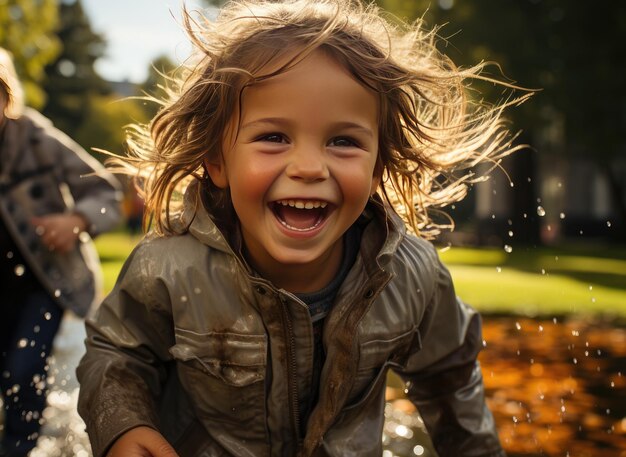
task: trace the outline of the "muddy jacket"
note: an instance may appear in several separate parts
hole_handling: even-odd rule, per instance
[[[18,119],[7,119],[0,140],[0,217],[34,275],[44,288],[62,307],[70,309],[79,315],[84,316],[97,296],[100,272],[97,254],[90,237],[114,227],[120,219],[119,185],[110,173],[105,172],[99,163],[78,145],[58,130],[42,115],[27,109],[24,115]],[[64,254],[49,251],[30,222],[31,217],[70,211],[80,213],[89,222],[88,233],[80,234],[79,241],[73,250]],[[96,170],[100,171],[98,176],[90,175]]]
[[[448,271],[441,265],[431,244],[406,234],[399,219],[387,216],[381,203],[370,204],[358,222],[363,228],[360,251],[324,323],[323,342],[326,354],[320,381],[320,394],[304,428],[299,422],[298,397],[309,391],[313,360],[313,330],[308,308],[292,294],[253,274],[210,218],[199,201],[198,186],[191,185],[186,196],[186,209],[179,221],[189,230],[181,236],[145,238],[130,256],[113,291],[88,323],[87,352],[77,369],[80,385],[79,411],[86,422],[95,456],[101,457],[116,438],[129,429],[143,424],[160,430],[182,457],[237,456],[336,456],[381,457],[386,373],[391,368],[407,380],[408,396],[417,405],[441,457],[503,456],[491,415],[485,406],[482,379],[475,357],[482,346],[479,315],[456,299]]]

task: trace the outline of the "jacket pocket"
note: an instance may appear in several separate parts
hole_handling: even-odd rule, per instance
[[[265,385],[267,350],[267,335],[256,335],[214,332],[201,334],[176,328],[176,344],[169,350],[177,362],[177,367],[181,383],[191,399],[198,419],[215,439],[223,445],[230,441],[229,437],[235,429],[238,438],[253,442],[265,439]]]
[[[409,355],[422,349],[419,331],[416,327],[388,339],[375,339],[359,343],[359,361],[354,383],[349,396],[349,405],[363,402],[371,395],[379,383],[377,382],[389,368],[399,368],[403,366]]]

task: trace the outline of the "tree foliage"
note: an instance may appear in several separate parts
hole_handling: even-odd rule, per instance
[[[609,160],[623,153],[626,142],[622,133],[626,128],[626,93],[623,89],[624,61],[626,57],[626,2],[612,2],[608,5],[564,0],[482,0],[466,1],[440,0],[436,3],[429,0],[379,0],[380,5],[398,15],[411,19],[423,16],[429,25],[446,24],[440,31],[441,35],[450,37],[446,51],[458,64],[469,65],[481,60],[494,61],[500,64],[505,74],[510,75],[522,86],[542,89],[531,102],[512,112],[517,124],[550,143],[557,152],[593,154],[600,160]],[[558,130],[560,137],[555,143],[554,135]]]
[[[61,49],[61,43],[57,36],[53,33],[58,24],[58,17],[57,0],[0,0],[0,46],[8,50],[13,54],[15,66],[25,90],[27,104],[40,109],[46,101],[45,90],[40,87],[45,76],[44,67],[56,57]]]
[[[90,97],[97,94],[106,94],[109,90],[108,84],[96,73],[94,66],[95,60],[104,54],[105,42],[103,38],[92,30],[90,22],[84,11],[80,0],[72,2],[62,2],[59,6],[60,23],[57,35],[63,46],[63,50],[54,62],[46,67],[47,78],[44,87],[48,95],[48,101],[44,108],[44,114],[52,119],[59,128],[73,137],[82,124],[87,118]]]
[[[581,156],[594,162],[597,170],[604,174],[610,190],[617,218],[626,223],[626,183],[618,165],[626,160],[626,93],[623,80],[626,56],[626,2],[612,2],[604,4],[563,0],[437,0],[378,0],[380,5],[399,16],[411,19],[423,17],[429,25],[445,24],[439,34],[450,39],[442,42],[446,52],[457,64],[470,65],[482,60],[498,62],[506,75],[510,75],[522,86],[540,89],[531,102],[509,112],[515,127],[525,130],[524,140],[538,147],[542,155],[553,153],[564,157]]]

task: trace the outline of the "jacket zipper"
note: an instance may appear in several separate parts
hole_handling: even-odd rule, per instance
[[[296,373],[297,369],[296,360],[293,348],[295,347],[295,338],[293,332],[293,326],[289,317],[285,298],[281,295],[280,299],[282,311],[283,326],[287,335],[286,341],[289,343],[286,346],[286,354],[288,362],[287,366],[288,376],[288,393],[290,401],[290,411],[292,418],[292,424],[295,430],[295,435],[300,449],[300,415],[298,397],[297,382]]]

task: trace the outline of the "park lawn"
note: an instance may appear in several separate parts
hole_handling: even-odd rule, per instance
[[[459,296],[466,302],[485,312],[521,314],[525,315],[586,314],[618,315],[626,318],[626,249],[587,247],[580,246],[572,248],[513,248],[511,254],[496,248],[466,248],[456,247],[440,249],[440,256],[450,270]],[[140,238],[123,232],[102,234],[96,241],[96,246],[101,257],[105,292],[111,290],[124,261]]]
[[[440,256],[452,274],[458,295],[465,301],[485,312],[510,313],[532,315],[575,314],[594,314],[626,316],[626,252],[623,248],[619,249],[584,247],[558,249],[550,248],[514,248],[510,254],[501,249],[489,248],[453,248],[440,250]]]
[[[103,277],[103,287],[105,294],[109,293],[113,287],[124,262],[134,247],[141,238],[141,236],[136,236],[120,231],[100,235],[95,240],[95,244],[101,261]]]

